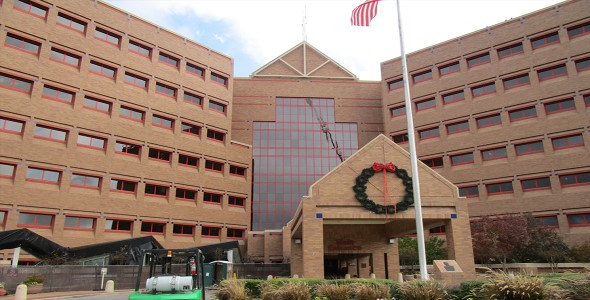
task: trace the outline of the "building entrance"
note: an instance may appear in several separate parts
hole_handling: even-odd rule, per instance
[[[372,254],[326,254],[324,257],[324,278],[328,279],[344,278],[348,274],[353,278],[359,278],[368,277],[372,270]]]

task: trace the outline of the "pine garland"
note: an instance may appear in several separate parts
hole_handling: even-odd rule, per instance
[[[378,214],[393,214],[402,211],[409,209],[407,208],[414,203],[413,194],[412,178],[408,174],[407,170],[395,166],[395,171],[392,172],[401,179],[405,189],[405,194],[402,199],[395,205],[388,205],[386,206],[378,204],[371,200],[366,193],[367,186],[366,185],[369,180],[376,172],[371,167],[363,169],[360,175],[356,177],[355,181],[356,183],[352,188],[355,194],[355,198],[361,203],[364,208]],[[385,169],[383,172],[387,172]]]

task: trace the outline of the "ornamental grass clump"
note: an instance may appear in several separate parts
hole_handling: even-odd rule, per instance
[[[328,298],[330,300],[348,300],[350,291],[348,284],[328,284],[324,283],[319,285],[315,287],[315,292],[316,296]]]
[[[360,300],[390,299],[390,293],[389,288],[386,284],[376,283],[366,282],[368,283],[355,283],[351,285],[350,290],[351,291],[349,299]]]
[[[590,299],[590,273],[585,273],[581,278],[573,279],[563,279],[562,284],[566,286],[566,287],[569,292],[570,298],[573,300],[583,300]],[[586,271],[590,271],[588,267]]]
[[[473,297],[466,297],[466,299],[482,299],[523,300],[549,300],[568,299],[566,291],[556,286],[546,284],[542,278],[525,274],[517,274],[507,273],[502,271],[496,272],[488,271],[488,281],[484,283],[480,289],[472,291]]]
[[[279,297],[274,299],[281,300],[310,300],[312,296],[310,290],[309,286],[304,282],[294,282],[285,284],[279,288]]]
[[[443,284],[437,281],[430,280],[426,281],[415,280],[413,281],[406,282],[400,285],[400,290],[404,300],[444,300],[451,299],[450,295],[447,292]]]
[[[233,280],[226,280],[221,283],[221,286],[218,292],[217,298],[220,300],[247,300],[249,295],[247,288],[245,286],[245,282],[241,281]]]
[[[278,286],[270,282],[266,281],[267,282],[262,282],[258,287],[259,292],[260,290],[260,299],[263,300],[272,300],[279,299],[280,294]]]

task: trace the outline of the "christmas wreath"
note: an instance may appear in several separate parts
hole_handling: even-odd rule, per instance
[[[355,198],[361,203],[363,207],[377,214],[391,214],[408,209],[408,207],[414,203],[413,194],[412,178],[408,174],[406,170],[395,166],[392,162],[384,164],[374,163],[372,167],[363,169],[360,175],[356,177],[353,189],[355,193]],[[405,189],[405,194],[402,199],[402,200],[392,205],[380,205],[369,199],[366,193],[367,186],[366,185],[370,178],[376,173],[381,171],[394,173],[397,177],[401,179]],[[384,189],[386,189],[386,182],[384,182]]]

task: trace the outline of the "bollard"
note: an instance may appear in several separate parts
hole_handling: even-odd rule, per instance
[[[27,298],[27,286],[23,284],[19,284],[17,287],[14,298],[16,300],[26,300]]]
[[[398,273],[397,280],[398,283],[403,283],[404,281],[402,273]]]
[[[113,293],[114,291],[114,282],[113,280],[109,280],[106,282],[105,291],[107,293]]]
[[[375,279],[376,277],[375,273],[371,273],[370,276],[371,279]]]
[[[272,275],[268,275],[267,280],[272,280],[273,278],[273,276]]]
[[[299,278],[299,275],[298,274],[294,274],[292,278]]]
[[[350,274],[345,274],[345,279],[350,279],[351,278]]]

